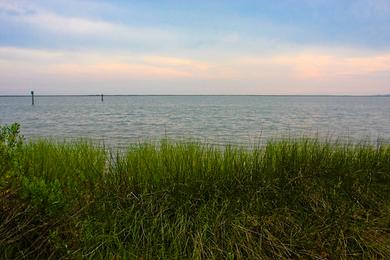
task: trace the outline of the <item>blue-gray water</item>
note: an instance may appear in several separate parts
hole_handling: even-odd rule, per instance
[[[147,140],[156,140],[167,137],[171,139],[195,139],[211,143],[224,144],[228,143],[251,144],[271,138],[279,138],[289,136],[315,136],[336,138],[346,141],[368,140],[375,141],[379,138],[388,143],[390,139],[390,97],[352,97],[290,96],[105,96],[103,104],[98,96],[83,97],[36,97],[36,105],[31,107],[31,97],[0,97],[0,124],[19,122],[22,126],[22,134],[27,138],[50,137],[62,140],[83,137],[90,138],[114,147],[122,147],[127,144]]]

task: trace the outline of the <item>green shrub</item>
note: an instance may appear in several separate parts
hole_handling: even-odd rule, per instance
[[[0,187],[4,185],[5,179],[9,178],[10,170],[15,167],[17,167],[17,155],[21,148],[23,143],[23,139],[20,134],[20,124],[15,123],[11,125],[0,126]]]

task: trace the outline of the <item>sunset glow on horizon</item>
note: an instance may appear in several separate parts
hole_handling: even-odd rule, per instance
[[[186,1],[105,1],[99,0],[77,1],[51,1],[47,0],[29,1],[0,0],[0,95],[27,94],[32,89],[41,94],[93,94],[97,93],[116,94],[324,94],[363,95],[390,94],[390,7],[390,1],[382,0],[330,1],[195,1],[190,3]]]

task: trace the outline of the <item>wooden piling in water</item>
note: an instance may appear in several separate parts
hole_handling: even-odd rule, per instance
[[[32,102],[32,106],[34,106],[35,102],[34,101],[34,91],[31,91]]]

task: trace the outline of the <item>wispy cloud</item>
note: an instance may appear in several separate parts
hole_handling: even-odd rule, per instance
[[[390,72],[390,52],[374,53],[368,53],[364,51],[348,50],[350,51],[341,50],[309,50],[299,50],[295,52],[289,52],[272,55],[241,57],[231,64],[238,68],[245,68],[241,76],[264,77],[274,77],[278,75],[283,75],[283,77],[288,77],[293,80],[307,80],[316,81],[336,79],[343,77],[345,78],[357,76],[374,75],[378,73],[383,73]]]
[[[134,26],[94,19],[88,19],[81,17],[60,15],[60,14],[50,11],[35,5],[26,3],[20,4],[3,0],[0,4],[0,14],[3,19],[14,24],[26,26],[30,30],[36,30],[50,35],[53,37],[60,37],[66,40],[66,37],[79,37],[91,41],[99,41],[110,42],[114,45],[119,42],[123,45],[135,43],[149,45],[155,45],[167,42],[171,44],[180,41],[180,37],[178,33],[172,30],[155,27],[139,26]]]
[[[151,64],[159,66],[164,66],[178,68],[183,69],[187,68],[194,69],[201,71],[206,71],[212,68],[212,66],[210,63],[199,61],[198,60],[181,58],[164,56],[145,56],[143,59],[147,64]]]
[[[168,56],[154,56],[119,52],[108,53],[42,50],[0,47],[0,85],[11,85],[16,81],[20,85],[32,85],[39,86],[43,80],[47,80],[46,84],[53,81],[66,82],[70,80],[92,86],[98,81],[105,82],[115,88],[115,83],[119,80],[123,83],[138,80],[159,81],[163,84],[168,81],[174,86],[181,85],[183,80],[191,81],[202,81],[206,84],[219,84],[218,88],[222,93],[227,81],[241,86],[251,83],[251,93],[264,94],[264,85],[275,86],[269,90],[278,93],[287,93],[303,91],[315,93],[316,87],[326,85],[328,89],[323,89],[323,93],[342,82],[349,86],[354,86],[366,91],[390,91],[386,78],[382,79],[384,74],[390,75],[390,53],[364,53],[350,50],[348,56],[345,51],[333,50],[302,50],[298,52],[273,55],[255,56],[238,56],[227,59],[216,59],[211,62],[204,58]],[[236,88],[237,93],[245,93],[245,88]],[[356,83],[357,78],[362,79],[360,83]],[[304,89],[296,87],[306,85]],[[256,86],[262,87],[256,90]],[[366,88],[370,85],[370,90]],[[372,84],[374,78],[375,84]]]
[[[29,74],[39,72],[40,75],[51,74],[61,77],[67,76],[72,77],[84,76],[82,77],[113,78],[118,77],[130,79],[143,79],[147,78],[160,79],[190,77],[194,77],[200,73],[204,73],[210,67],[207,63],[194,60],[174,57],[144,56],[135,54],[115,53],[78,52],[70,51],[63,51],[41,50],[6,47],[0,47],[0,61],[1,73],[4,77],[7,71],[11,74],[17,70],[22,74]]]
[[[390,72],[390,53],[370,54],[372,55],[362,54],[347,55],[335,52],[326,51],[324,52],[315,52],[310,51],[306,52],[293,54],[279,55],[272,59],[275,63],[289,66],[294,74],[297,78],[306,79],[320,80],[344,77],[348,77],[370,75],[378,73]]]
[[[34,13],[34,8],[28,4],[22,3],[24,2],[17,1],[1,0],[0,3],[0,14],[4,15],[13,16],[18,16],[29,15],[33,13]]]

